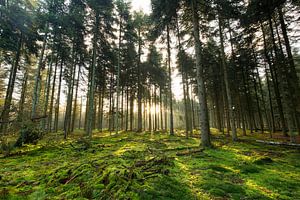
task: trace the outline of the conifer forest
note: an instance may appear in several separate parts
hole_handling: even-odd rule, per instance
[[[0,0],[0,200],[82,200],[87,199],[108,200],[300,200],[300,0]]]

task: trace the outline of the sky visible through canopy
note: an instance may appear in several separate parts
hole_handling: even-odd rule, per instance
[[[172,81],[172,91],[175,97],[175,98],[179,100],[183,98],[183,93],[181,85],[180,77],[177,70],[175,69],[176,67],[175,62],[177,52],[176,49],[173,48],[171,53],[172,53],[172,63],[171,67],[173,68]],[[128,0],[132,2],[131,3],[133,11],[142,11],[147,14],[150,14],[151,12],[151,0]],[[165,45],[163,44],[158,44],[157,47],[158,49],[162,48],[164,52],[162,52],[165,56],[166,54]],[[172,44],[173,47],[177,44]],[[176,42],[174,39],[172,42]]]

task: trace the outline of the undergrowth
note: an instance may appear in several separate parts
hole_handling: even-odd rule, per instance
[[[0,199],[150,199],[252,199],[296,199],[300,197],[300,175],[299,150],[290,148],[269,146],[256,143],[231,143],[229,138],[223,137],[214,140],[214,149],[203,150],[199,149],[199,139],[174,136],[158,133],[121,133],[117,135],[98,134],[91,140],[82,137],[81,133],[76,133],[67,140],[62,140],[62,133],[48,134],[36,145],[24,145],[24,147],[12,150],[9,155],[2,154],[0,160]]]

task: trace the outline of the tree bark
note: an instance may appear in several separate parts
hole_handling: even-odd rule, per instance
[[[16,79],[16,76],[18,68],[21,55],[21,50],[23,42],[23,34],[21,33],[19,38],[18,45],[16,53],[16,55],[14,63],[11,68],[10,73],[8,85],[7,87],[5,100],[3,110],[1,114],[1,121],[9,121],[9,116],[12,100],[12,96]],[[6,124],[1,123],[1,130],[0,132],[5,132],[8,124],[4,123]]]
[[[91,138],[92,136],[93,120],[95,109],[94,111],[94,106],[95,86],[95,80],[96,60],[96,56],[98,37],[99,21],[99,17],[97,12],[96,15],[94,29],[93,47],[92,58],[92,64],[89,70],[89,75],[90,81],[89,90],[88,94],[89,98],[87,120],[87,129],[86,131],[87,135]]]
[[[221,17],[219,15],[219,29],[221,48],[221,57],[223,69],[224,81],[225,81],[226,93],[228,102],[229,118],[231,118],[226,120],[230,120],[231,129],[232,133],[232,140],[235,141],[237,140],[237,136],[235,118],[235,110],[232,98],[232,94],[229,81],[227,64],[226,61],[224,49],[224,41],[222,25]]]
[[[59,83],[57,96],[55,108],[55,113],[54,128],[55,132],[59,131],[58,130],[59,113],[60,98],[61,90],[62,83],[63,69],[63,67],[64,61],[62,58],[61,62],[60,71]]]
[[[207,103],[206,92],[204,80],[203,67],[201,63],[202,57],[202,50],[201,43],[199,35],[199,16],[198,16],[196,0],[191,0],[192,2],[193,25],[194,38],[195,42],[196,62],[197,75],[198,95],[200,107],[200,120],[199,118],[201,133],[201,145],[204,147],[211,147],[210,134]]]
[[[39,90],[41,79],[41,70],[43,62],[45,49],[46,49],[48,34],[48,25],[46,25],[46,31],[45,35],[43,39],[43,44],[40,57],[39,58],[38,65],[36,71],[35,80],[33,96],[32,105],[32,109],[31,118],[35,118],[37,106],[39,102]]]
[[[171,68],[171,55],[170,38],[170,34],[169,25],[167,25],[167,43],[168,61],[168,69],[169,89],[169,94],[170,118],[170,135],[174,135],[174,127],[173,110],[173,106],[172,89],[172,80],[171,73],[172,75]]]

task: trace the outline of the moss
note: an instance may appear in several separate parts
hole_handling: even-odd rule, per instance
[[[261,165],[273,163],[273,160],[269,157],[262,157],[257,159],[252,163],[259,165]]]
[[[240,167],[241,173],[246,174],[254,173],[258,173],[260,172],[260,168],[259,168],[256,166],[252,164],[245,164],[247,165],[243,165]]]
[[[215,199],[224,197],[228,199],[297,199],[300,195],[300,169],[297,160],[300,152],[288,148],[267,146],[255,143],[231,143],[229,138],[217,137],[215,145],[219,148],[206,150],[200,154],[194,154],[186,156],[176,156],[178,152],[185,151],[199,146],[199,139],[191,138],[187,139],[180,136],[170,137],[166,134],[137,133],[125,132],[110,137],[108,131],[101,134],[95,134],[92,140],[82,138],[83,132],[75,132],[70,139],[64,141],[62,133],[45,135],[38,145],[26,145],[21,148],[14,149],[9,156],[0,158],[0,199],[101,199]]]
[[[230,172],[230,170],[225,168],[221,166],[215,165],[210,165],[209,168],[215,171],[226,173],[226,172]]]
[[[219,188],[213,188],[208,191],[211,195],[219,197],[227,197],[228,194],[223,190]]]

